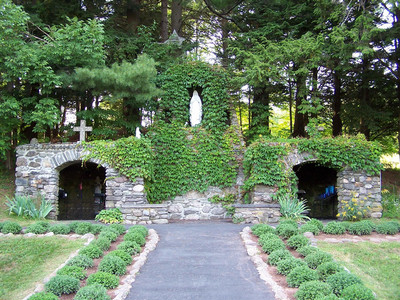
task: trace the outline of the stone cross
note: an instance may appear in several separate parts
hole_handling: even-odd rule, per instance
[[[85,141],[86,135],[85,137],[86,132],[88,132],[92,131],[92,127],[86,127],[86,122],[85,120],[81,120],[80,122],[80,126],[78,127],[74,127],[74,129],[73,130],[80,133],[79,143]]]

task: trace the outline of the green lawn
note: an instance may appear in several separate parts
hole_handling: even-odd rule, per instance
[[[0,300],[15,300],[22,299],[34,290],[37,283],[41,283],[45,277],[52,273],[55,269],[67,259],[72,252],[82,247],[85,241],[81,239],[75,240],[68,240],[67,243],[65,238],[59,237],[26,238],[19,236],[15,237],[1,237],[0,242]]]
[[[373,290],[377,294],[377,298],[381,300],[400,300],[400,242],[386,242],[378,244],[369,242],[334,244],[323,242],[318,242],[318,247],[324,251],[331,253],[338,262],[345,266],[354,274],[358,276],[362,279],[366,286]]]

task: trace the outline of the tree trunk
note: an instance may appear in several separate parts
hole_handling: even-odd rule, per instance
[[[334,137],[342,135],[342,130],[343,124],[341,118],[341,80],[339,75],[337,71],[333,71],[334,88],[333,103],[333,108],[332,129],[332,133]]]
[[[174,29],[180,37],[181,34],[182,20],[182,0],[172,0],[171,15],[171,29],[173,33]]]
[[[160,28],[161,42],[165,42],[168,38],[168,0],[161,0],[161,21]]]
[[[300,112],[300,106],[302,103],[304,98],[303,91],[305,83],[305,78],[303,77],[298,77],[296,80],[296,84],[295,105],[295,114],[293,130],[292,136],[295,137],[305,137],[306,135],[305,129],[306,123],[306,119],[304,114]]]
[[[140,23],[140,4],[141,0],[129,0],[127,4],[127,30],[130,32],[135,33]]]
[[[253,89],[254,93],[253,102],[251,109],[251,126],[248,128],[258,128],[257,133],[261,133],[266,135],[270,135],[270,126],[269,122],[270,108],[270,98],[265,86],[261,87],[256,87]]]

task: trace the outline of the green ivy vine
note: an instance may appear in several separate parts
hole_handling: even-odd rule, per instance
[[[223,131],[227,128],[229,106],[228,99],[228,85],[229,79],[226,73],[222,68],[198,61],[194,61],[172,66],[159,77],[159,83],[164,93],[159,103],[160,104],[161,114],[158,115],[159,119],[166,121],[174,121],[183,126],[189,122],[189,116],[190,92],[196,89],[201,93],[203,116],[201,125],[205,128],[212,131]]]

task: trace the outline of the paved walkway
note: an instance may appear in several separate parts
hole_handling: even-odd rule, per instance
[[[244,247],[239,234],[243,226],[225,222],[188,222],[149,226],[157,231],[160,238],[157,248],[149,254],[148,260],[137,276],[127,300],[235,300],[275,300],[271,290],[260,278]]]

